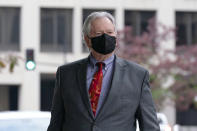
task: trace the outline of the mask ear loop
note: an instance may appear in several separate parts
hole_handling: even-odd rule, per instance
[[[89,40],[90,39],[91,41],[91,36],[90,38],[88,34],[87,36]]]
[[[90,38],[88,34],[87,37],[87,38],[91,40],[91,36]],[[88,48],[89,52],[91,52],[90,48]]]

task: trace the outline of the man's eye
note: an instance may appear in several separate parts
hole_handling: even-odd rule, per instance
[[[110,31],[106,33],[110,34],[113,34],[115,32]]]
[[[103,34],[101,33],[97,33],[96,36],[101,36]]]

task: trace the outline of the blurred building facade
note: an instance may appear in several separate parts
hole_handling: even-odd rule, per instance
[[[18,64],[13,73],[8,72],[8,67],[0,72],[0,111],[7,110],[50,110],[51,102],[55,80],[55,73],[58,66],[82,58],[87,57],[88,51],[82,42],[82,37],[81,32],[82,28],[82,24],[86,16],[93,11],[97,11],[104,10],[109,12],[114,15],[118,29],[121,30],[127,25],[133,26],[135,33],[139,34],[146,29],[147,21],[151,18],[155,16],[158,21],[170,27],[176,27],[180,29],[177,33],[180,39],[168,41],[168,44],[162,45],[166,48],[173,49],[180,45],[197,43],[197,0],[0,0],[0,55],[3,59],[6,56],[12,55],[19,56]],[[36,69],[33,71],[27,71],[25,68],[26,49],[34,49],[34,58],[36,62]],[[171,124],[176,123],[176,108],[167,105],[163,111],[167,116]]]

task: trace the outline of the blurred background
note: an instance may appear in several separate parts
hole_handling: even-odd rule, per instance
[[[175,125],[179,127],[175,130],[186,131],[197,131],[197,42],[197,0],[0,0],[0,113],[6,111],[50,111],[55,81],[55,76],[56,70],[59,65],[65,64],[88,56],[88,51],[82,40],[82,26],[85,19],[92,11],[106,11],[112,14],[115,18],[118,31],[118,46],[116,54],[126,59],[134,61],[149,69],[150,73],[150,81],[152,88],[153,97],[156,104],[157,111],[165,115],[171,128]]]

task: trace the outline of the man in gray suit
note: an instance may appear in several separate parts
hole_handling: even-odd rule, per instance
[[[114,19],[112,15],[106,12],[94,12],[88,16],[84,23],[83,30],[83,38],[90,51],[89,57],[66,65],[60,66],[57,71],[56,76],[56,85],[52,104],[51,119],[48,131],[136,131],[136,120],[140,121],[139,122],[140,131],[160,131],[152,98],[149,83],[149,75],[147,70],[136,64],[122,59],[113,54],[116,46],[116,28]]]

